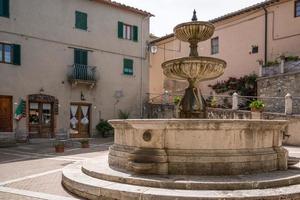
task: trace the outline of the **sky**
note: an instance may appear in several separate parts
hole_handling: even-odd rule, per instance
[[[115,0],[115,1],[147,11],[155,15],[155,17],[151,17],[150,24],[150,33],[160,37],[173,32],[173,28],[178,24],[184,22],[190,21],[192,17],[193,10],[196,9],[197,15],[199,21],[206,21],[229,13],[263,1],[265,0]]]

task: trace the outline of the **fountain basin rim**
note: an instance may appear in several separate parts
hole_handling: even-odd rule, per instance
[[[219,63],[224,65],[224,68],[226,68],[227,62],[223,60],[218,58],[202,56],[193,56],[195,57],[191,56],[193,57],[183,57],[170,60],[166,61],[162,63],[162,67],[163,69],[167,67],[166,65],[171,63],[182,62],[180,63],[189,62],[195,62],[193,61],[200,62],[204,62],[202,61],[211,62],[219,62]]]
[[[267,122],[269,124],[275,124],[280,125],[287,124],[288,120],[266,120],[248,119],[113,119],[107,121],[112,124],[132,123],[148,123],[146,124],[152,123],[156,123],[154,124],[161,123],[263,123]]]
[[[176,32],[176,30],[180,28],[185,26],[196,25],[201,25],[206,26],[212,28],[213,31],[215,28],[213,24],[209,22],[203,21],[193,21],[191,22],[186,22],[179,24],[173,28],[173,31]]]

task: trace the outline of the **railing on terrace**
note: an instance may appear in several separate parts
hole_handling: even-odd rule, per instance
[[[230,95],[209,95],[203,94],[204,99],[206,100],[208,115],[210,114],[209,111],[210,110],[221,112],[225,115],[228,115],[228,118],[232,117],[232,110],[241,111],[245,111],[244,114],[248,116],[250,112],[249,104],[254,100],[258,99],[263,101],[265,105],[264,112],[276,113],[289,114],[300,114],[300,97],[292,97],[289,93],[284,97],[273,97],[251,96],[240,96],[236,94]],[[174,101],[177,97],[182,97],[182,94],[177,94],[166,93],[159,95],[151,95],[152,97],[148,103],[148,106],[146,106],[148,117],[152,118],[158,118],[166,116],[170,117],[175,117],[178,108]],[[238,116],[234,116],[237,118],[242,118]],[[154,112],[154,115],[150,114]],[[224,112],[227,110],[229,112]]]
[[[96,67],[92,66],[77,64],[75,64],[71,66],[68,72],[68,79],[71,83],[77,85],[75,84],[81,83],[90,85],[92,87],[96,84],[97,80],[98,80],[96,71]]]

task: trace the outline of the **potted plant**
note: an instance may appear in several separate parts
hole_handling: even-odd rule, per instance
[[[87,139],[82,139],[84,140],[80,140],[81,146],[81,148],[89,148],[89,140]]]
[[[55,145],[55,149],[56,153],[63,153],[64,151],[64,143],[62,142],[57,142]]]
[[[263,110],[265,106],[264,102],[261,100],[255,100],[251,102],[249,106],[251,109],[251,113],[252,119],[261,119],[261,113]]]
[[[105,120],[101,119],[97,126],[96,127],[96,128],[100,134],[102,134],[103,137],[107,137],[109,133],[113,131],[113,127]]]

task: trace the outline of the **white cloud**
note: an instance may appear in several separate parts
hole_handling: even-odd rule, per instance
[[[192,13],[195,8],[197,12],[198,20],[209,20],[252,5],[264,1],[262,0],[184,0],[186,1],[180,0],[115,0],[118,2],[138,8],[150,12],[156,16],[151,19],[150,32],[158,36],[162,36],[167,34],[172,33],[173,27],[178,24],[183,22],[190,21],[192,17]]]

